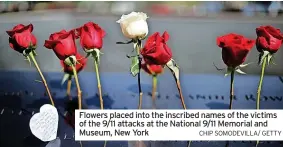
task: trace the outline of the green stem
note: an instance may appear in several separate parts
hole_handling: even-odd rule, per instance
[[[259,83],[257,93],[257,100],[256,109],[259,110],[260,108],[260,98],[262,86],[264,75],[266,65],[267,59],[267,57],[266,57],[262,60],[264,60],[262,64],[261,74]]]
[[[230,100],[229,109],[232,109],[232,104],[234,96],[234,77],[235,69],[232,69],[231,74],[230,90]]]
[[[187,143],[187,147],[190,147],[191,143],[191,141],[188,141]]]
[[[139,62],[139,67],[138,78],[138,82],[139,96],[139,104],[138,109],[141,109],[142,107],[142,97],[143,93],[142,92],[140,78],[141,80],[140,75],[141,65],[140,50],[142,47],[141,41],[139,40],[138,40],[134,43],[134,47],[137,53]]]
[[[262,86],[264,75],[266,65],[267,61],[267,57],[269,56],[265,56],[263,60],[264,60],[262,64],[261,74],[259,83],[257,93],[256,108],[258,111],[260,108],[260,99]],[[256,147],[258,146],[259,142],[259,140],[257,140],[256,145]]]
[[[187,109],[185,103],[184,98],[182,92],[180,81],[181,80],[176,79],[176,83],[177,87],[180,97],[183,108],[185,111]]]
[[[50,100],[52,105],[55,106],[54,101],[52,97],[51,93],[49,89],[46,81],[43,75],[37,62],[34,56],[34,51],[32,51],[28,54],[29,56],[32,60],[36,68],[39,73],[43,83],[45,87]]]
[[[234,96],[234,77],[235,69],[234,68],[230,70],[233,70],[231,71],[231,75],[230,90],[230,96],[229,109],[231,110],[232,109],[232,105]],[[229,141],[227,141],[225,147],[229,147]]]
[[[67,84],[67,95],[70,101],[71,100],[72,100],[71,94],[71,90],[72,80],[70,79],[68,79]]]
[[[155,96],[155,95],[157,88],[157,75],[153,75],[152,78],[153,78],[152,81],[152,101],[153,107],[152,105],[153,109],[156,109]]]
[[[97,55],[94,53],[96,52],[92,53],[92,55],[94,59],[94,63],[96,75],[97,81],[97,85],[99,93],[100,105],[101,110],[105,109],[104,108],[102,94],[102,92],[100,78],[99,72],[98,61]],[[105,139],[104,146],[105,147],[106,147],[107,143],[107,142]]]
[[[81,91],[80,87],[77,73],[76,69],[74,65],[70,66],[72,67],[75,80],[77,88],[78,94],[78,109],[82,109],[82,102]]]
[[[106,147],[107,144],[107,140],[106,142],[105,140],[104,145],[103,147]]]
[[[99,71],[97,58],[95,54],[93,54],[94,62],[95,69],[97,81],[97,85],[99,93],[100,105],[101,110],[105,109],[104,108],[102,94],[101,84],[100,79]]]

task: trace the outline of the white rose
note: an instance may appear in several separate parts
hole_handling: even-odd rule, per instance
[[[122,15],[121,19],[116,22],[119,23],[121,27],[123,35],[128,38],[131,39],[141,39],[145,38],[145,37],[148,33],[148,25],[146,21],[147,17],[148,18],[146,14],[142,12],[131,12],[130,14],[126,15]]]

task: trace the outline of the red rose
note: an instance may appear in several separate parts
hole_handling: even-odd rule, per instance
[[[158,65],[147,62],[146,64],[145,62],[141,64],[142,69],[147,73],[151,75],[157,75],[162,73],[163,71],[163,67],[162,65]]]
[[[62,30],[59,32],[57,32],[50,35],[49,40],[57,40],[60,36],[68,33],[66,30]]]
[[[240,65],[244,62],[246,57],[249,52],[253,47],[256,41],[248,39],[241,35],[231,33],[217,38],[217,44],[221,49],[222,47],[222,58],[225,64],[229,67],[235,68],[236,67]]]
[[[49,40],[45,40],[45,42],[44,46],[49,49],[53,49],[53,50],[58,58],[61,60],[65,60],[67,57],[76,55],[77,51],[76,45],[75,42],[75,36],[74,31],[71,31],[67,32],[64,30],[62,30],[62,31],[54,33],[50,35]]]
[[[105,33],[103,29],[98,25],[92,22],[88,22],[81,27],[77,29],[76,29],[78,37],[79,35],[80,37],[80,43],[83,48],[87,50],[90,49],[101,49],[103,45],[103,38],[105,35]]]
[[[259,26],[261,27],[256,28],[257,37],[256,44],[257,49],[259,52],[268,51],[271,53],[275,53],[278,51],[282,44],[283,36],[280,31],[280,29],[277,29],[271,26]]]
[[[87,58],[84,57],[78,53],[76,54],[76,58],[78,62],[75,66],[77,73],[78,73],[82,70],[83,70],[86,65],[87,61]],[[63,60],[60,61],[62,66],[63,66],[64,70],[64,72],[69,74],[73,75],[73,71],[72,67],[65,64]]]
[[[37,41],[36,37],[32,34],[33,29],[33,25],[31,24],[30,24],[26,26],[22,24],[19,24],[12,29],[13,30],[6,31],[9,36],[9,44],[11,48],[21,53],[23,53],[24,50],[30,47],[30,45],[35,46],[36,46],[37,42]]]
[[[145,60],[149,60],[153,63],[159,65],[164,65],[171,60],[172,56],[172,54],[171,50],[167,45],[166,43],[169,39],[169,34],[165,31],[162,36],[157,32],[152,35],[148,38],[144,47],[141,51],[141,54]]]

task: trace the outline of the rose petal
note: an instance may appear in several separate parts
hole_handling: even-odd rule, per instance
[[[59,41],[55,40],[45,40],[44,46],[49,49],[53,49],[54,47]]]
[[[170,37],[170,36],[167,31],[165,31],[162,36],[162,37],[166,43],[169,39]]]

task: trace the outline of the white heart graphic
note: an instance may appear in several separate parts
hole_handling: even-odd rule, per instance
[[[49,104],[45,104],[40,108],[40,112],[33,115],[31,119],[30,120],[29,124],[32,134],[38,138],[39,139],[45,142],[55,140],[57,135],[58,125],[58,121],[59,121],[57,109],[53,106]]]

